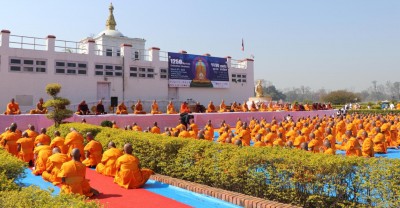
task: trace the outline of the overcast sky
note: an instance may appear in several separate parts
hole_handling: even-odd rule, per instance
[[[400,81],[400,0],[271,0],[204,0],[200,1],[188,0],[160,0],[154,1],[116,0],[112,2],[115,8],[114,14],[117,22],[117,27],[125,36],[143,38],[147,40],[147,47],[160,47],[162,51],[176,52],[183,49],[192,54],[200,54],[209,53],[213,56],[220,57],[232,56],[235,60],[255,56],[255,79],[265,79],[272,82],[279,89],[303,86],[309,86],[313,89],[324,88],[328,90],[345,89],[360,91],[370,86],[373,80],[383,83],[387,81]],[[52,33],[57,39],[78,41],[92,34],[96,34],[105,29],[105,22],[107,18],[110,1],[94,0],[37,0],[33,1],[19,0],[1,1],[0,28],[10,30],[13,35],[44,37]],[[241,51],[241,39],[244,38],[245,52]]]

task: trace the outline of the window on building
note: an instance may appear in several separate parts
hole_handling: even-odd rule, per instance
[[[168,70],[166,69],[160,69],[160,79],[167,79],[168,75]]]
[[[154,79],[156,74],[154,68],[148,68],[132,66],[130,68],[130,75],[128,76],[135,78],[143,78]]]
[[[134,53],[134,58],[135,60],[139,60],[139,53],[140,52],[136,51]]]
[[[247,83],[246,76],[248,75],[244,74],[232,74],[231,77],[232,78],[231,81],[237,83]]]
[[[95,75],[101,75],[102,76],[103,75],[103,71],[95,71]]]
[[[112,49],[106,49],[106,56],[112,56]]]
[[[120,50],[117,50],[116,56],[118,56],[119,57],[121,53],[120,54]]]
[[[95,75],[102,76],[102,75],[107,76],[122,76],[123,74],[122,69],[123,69],[121,65],[117,65],[101,64],[95,64]]]
[[[55,64],[56,68],[55,73],[58,74],[79,75],[86,75],[87,73],[87,63],[78,62],[64,61],[56,61]]]
[[[95,65],[95,69],[103,69],[103,65]]]
[[[137,67],[130,67],[130,71],[132,72],[136,72],[137,71]]]
[[[154,73],[154,69],[150,68],[149,69],[148,67],[147,72]]]
[[[130,77],[137,77],[137,73],[130,73]]]
[[[44,60],[28,58],[16,58],[12,57],[14,58],[10,58],[10,71],[15,72],[26,72],[41,73],[45,73],[46,71],[46,61]]]

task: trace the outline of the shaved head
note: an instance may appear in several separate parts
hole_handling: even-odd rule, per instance
[[[71,158],[72,156],[73,160],[77,161],[81,161],[80,160],[81,155],[80,152],[78,148],[74,148],[71,152]]]
[[[132,154],[133,150],[132,145],[129,143],[128,143],[124,145],[124,152],[127,154]]]
[[[60,153],[61,153],[61,151],[59,147],[54,147],[52,151],[53,154]]]
[[[111,141],[110,143],[109,141],[108,147],[111,148],[116,148],[116,147],[115,143]]]

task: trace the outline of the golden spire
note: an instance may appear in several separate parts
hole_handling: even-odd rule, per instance
[[[115,20],[114,17],[113,12],[114,8],[112,4],[113,3],[110,3],[109,10],[110,14],[109,12],[109,16],[106,22],[106,28],[109,30],[115,30],[116,25],[117,25]]]

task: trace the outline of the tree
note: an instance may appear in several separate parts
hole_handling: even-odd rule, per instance
[[[322,97],[322,100],[325,102],[329,102],[333,104],[337,105],[355,102],[360,102],[361,100],[360,96],[352,92],[351,92],[344,90],[336,90],[338,91],[333,91],[329,93]]]
[[[264,86],[263,90],[267,95],[271,96],[272,100],[285,100],[286,97],[281,91],[277,90],[275,86],[273,85],[269,85],[271,86],[265,87]]]
[[[46,93],[52,97],[54,99],[47,100],[44,105],[46,107],[50,110],[48,114],[47,113],[47,118],[51,119],[53,120],[56,127],[57,127],[61,124],[63,120],[68,118],[72,116],[73,112],[65,108],[71,103],[68,99],[60,97],[57,97],[57,96],[61,89],[61,85],[56,83],[51,83],[53,84],[48,84],[46,87]]]

